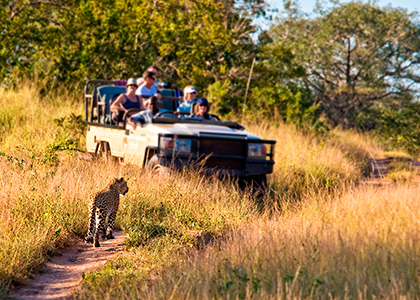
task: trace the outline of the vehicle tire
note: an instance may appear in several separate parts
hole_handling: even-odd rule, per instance
[[[106,161],[109,161],[111,157],[111,153],[109,144],[106,142],[100,142],[95,152],[95,156],[99,159],[102,159]]]
[[[171,170],[167,167],[163,166],[159,164],[159,160],[157,156],[155,155],[148,161],[147,168],[147,169],[152,175],[165,176],[169,175],[170,171]]]

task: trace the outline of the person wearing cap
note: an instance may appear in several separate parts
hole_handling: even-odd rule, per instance
[[[190,113],[191,111],[192,104],[196,101],[195,100],[197,93],[196,89],[191,85],[184,87],[184,102],[180,104],[180,105],[177,110],[179,112],[186,113]]]
[[[137,83],[135,78],[130,78],[127,82],[126,89],[127,93],[119,95],[117,99],[112,104],[110,108],[112,112],[117,113],[113,117],[114,122],[121,122],[124,114],[128,110],[132,108],[144,109],[143,101],[142,97],[135,94],[138,87]]]
[[[209,109],[209,104],[206,98],[201,98],[197,100],[198,111],[197,113],[192,115],[191,117],[203,119],[208,120],[214,120],[214,118],[208,113]]]

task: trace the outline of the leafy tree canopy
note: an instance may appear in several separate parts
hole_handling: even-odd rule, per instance
[[[315,17],[309,17],[300,12],[296,4],[290,1],[285,3],[285,12],[268,34],[272,41],[265,46],[265,56],[272,61],[269,65],[278,64],[285,74],[289,74],[288,79],[298,85],[303,83],[313,96],[312,103],[318,103],[333,125],[340,125],[348,128],[355,127],[358,123],[358,116],[387,105],[403,106],[412,100],[418,90],[420,79],[420,28],[416,13],[409,14],[406,10],[390,7],[380,8],[375,4],[358,1],[340,5],[339,3],[329,10],[317,9]],[[367,123],[358,125],[367,127],[372,126]],[[296,70],[292,75],[289,70]]]
[[[147,66],[156,63],[162,70],[160,79],[175,82],[181,86],[192,83],[202,90],[215,81],[228,79],[233,82],[247,77],[244,65],[249,65],[255,51],[255,46],[250,36],[257,28],[251,24],[253,17],[265,15],[265,0],[156,0],[152,1],[110,0],[97,1],[91,0],[49,0],[24,0],[10,1],[0,0],[0,77],[4,82],[21,75],[32,76],[36,73],[39,78],[47,78],[52,81],[66,84],[79,83],[91,78],[127,78],[133,76],[141,76]]]

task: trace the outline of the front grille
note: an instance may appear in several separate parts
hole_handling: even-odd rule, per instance
[[[200,139],[199,144],[199,154],[204,160],[204,166],[208,168],[219,168],[235,170],[242,170],[245,166],[245,160],[247,152],[247,144],[245,140],[237,140],[215,139]],[[225,157],[218,157],[223,156]]]
[[[245,140],[234,140],[204,139],[200,139],[199,154],[202,155],[219,155],[242,156],[246,156],[247,152],[247,145]]]
[[[205,160],[204,166],[207,168],[216,168],[221,169],[221,168],[225,169],[236,170],[240,170],[244,168],[244,161],[240,159],[232,159],[216,158],[212,158],[211,156]]]

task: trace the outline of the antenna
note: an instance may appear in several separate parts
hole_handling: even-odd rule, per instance
[[[244,120],[246,105],[247,96],[250,83],[252,75],[254,65],[255,61],[255,56],[252,63],[252,64],[247,85],[246,92],[244,100],[243,113],[242,122],[242,126],[244,126]]]

